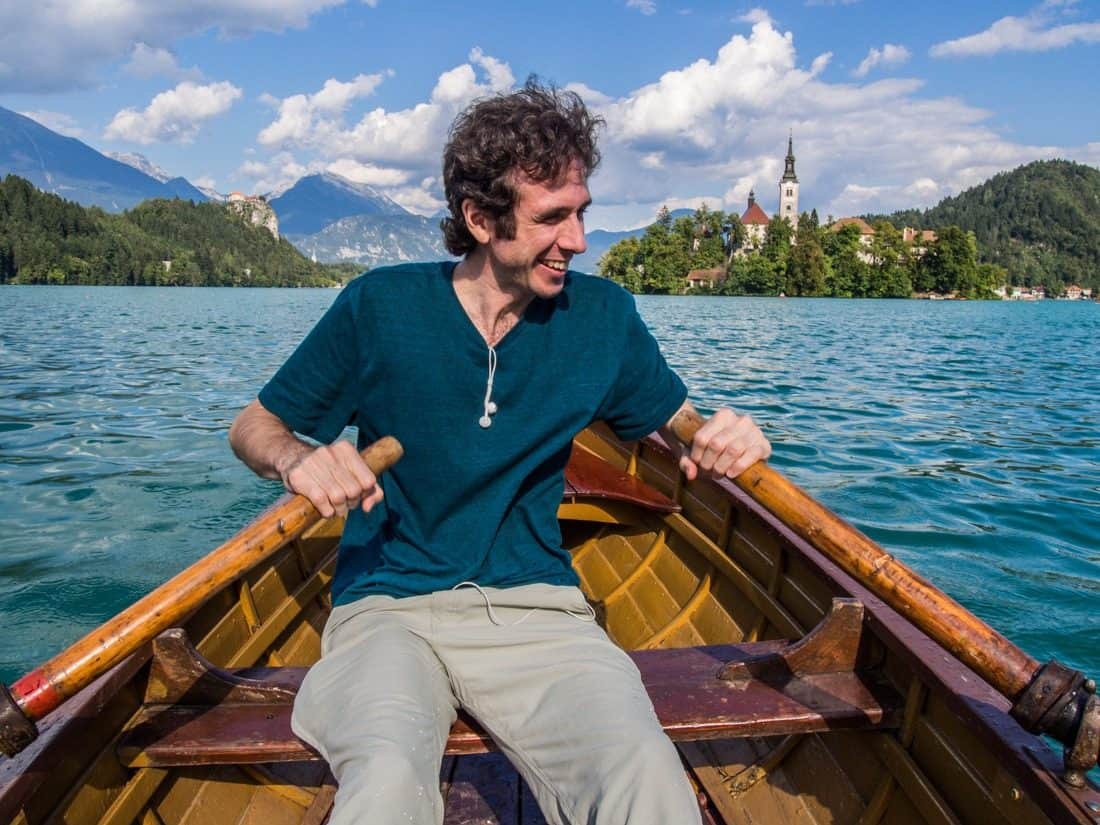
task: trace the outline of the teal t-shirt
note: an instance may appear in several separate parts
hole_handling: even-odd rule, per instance
[[[489,428],[481,427],[489,365],[489,349],[465,312],[452,288],[453,261],[382,268],[353,280],[259,395],[260,403],[298,433],[328,444],[348,425],[357,425],[360,449],[383,435],[395,435],[405,448],[404,458],[381,478],[386,498],[368,514],[352,511],[343,534],[332,592],[337,605],[377,593],[401,597],[448,589],[465,580],[498,588],[540,583],[577,584],[556,518],[572,437],[595,420],[604,420],[625,440],[637,439],[664,425],[685,399],[687,389],[667,365],[627,291],[604,279],[569,272],[562,292],[553,300],[534,299],[517,325],[497,345],[492,398],[498,409]]]

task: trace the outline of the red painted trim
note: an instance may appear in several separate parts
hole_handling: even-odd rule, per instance
[[[63,697],[43,671],[39,669],[28,673],[10,686],[9,690],[27,717],[33,720],[41,719],[62,704]]]

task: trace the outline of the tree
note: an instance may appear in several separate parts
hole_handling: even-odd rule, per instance
[[[781,270],[785,269],[791,250],[792,227],[789,221],[776,215],[772,217],[767,227],[764,240],[761,246],[760,253],[766,257]]]
[[[978,285],[978,278],[976,242],[972,233],[966,233],[957,226],[946,226],[937,231],[937,240],[933,242],[921,262],[926,274],[926,281],[930,281],[932,289],[940,293],[957,293],[971,297],[975,297]]]
[[[779,293],[784,273],[772,261],[762,254],[738,255],[729,264],[727,279],[720,291],[728,295],[768,295],[773,296]]]
[[[684,279],[690,268],[690,248],[684,235],[682,223],[679,232],[674,224],[670,229],[666,222],[659,220],[646,230],[641,242],[644,271],[642,275],[642,291],[648,294],[662,294],[679,293],[685,284]]]
[[[902,233],[888,221],[880,220],[874,224],[875,233],[870,246],[871,263],[868,269],[867,287],[865,293],[866,297],[908,297],[912,291],[910,256],[908,248],[904,242]]]
[[[863,251],[859,227],[853,224],[848,224],[837,230],[827,230],[823,235],[823,250],[830,263],[826,285],[825,294],[835,297],[862,297],[864,285],[866,281],[865,272],[867,264],[860,256]]]
[[[825,257],[817,237],[816,229],[808,221],[804,223],[800,222],[794,246],[791,250],[786,267],[786,294],[801,296],[819,296],[825,294],[826,268]]]
[[[642,293],[642,273],[644,269],[644,263],[641,241],[633,236],[613,244],[601,258],[597,266],[597,273],[618,283],[632,293]]]

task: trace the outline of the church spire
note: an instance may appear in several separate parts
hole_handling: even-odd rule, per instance
[[[785,182],[790,181],[797,183],[797,179],[795,171],[795,158],[793,152],[793,130],[789,133],[788,150],[785,160],[785,169],[784,174],[781,180]]]

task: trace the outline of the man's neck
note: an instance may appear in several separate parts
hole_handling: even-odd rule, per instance
[[[460,303],[471,321],[485,340],[488,346],[494,346],[517,324],[533,297],[529,292],[512,288],[495,273],[487,255],[480,249],[471,253],[458,264],[453,273],[452,285]]]

